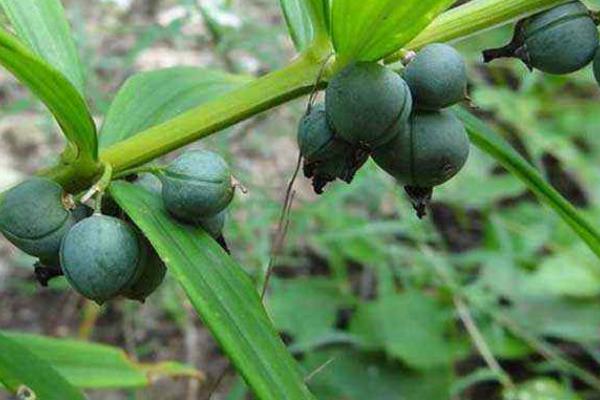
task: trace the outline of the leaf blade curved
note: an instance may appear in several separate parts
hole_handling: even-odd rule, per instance
[[[111,185],[111,193],[119,204],[145,234],[187,294],[194,307],[258,398],[265,400],[295,400],[314,399],[305,385],[296,363],[277,334],[250,279],[240,267],[200,228],[182,225],[174,221],[164,209],[161,199],[135,185],[123,182],[116,182]]]
[[[75,87],[58,71],[34,54],[16,38],[0,28],[0,63],[17,78],[20,82],[26,86],[43,102],[55,118],[73,149],[76,149],[75,154],[78,158],[95,161],[97,157],[97,138],[95,124],[85,101]]]
[[[126,81],[117,94],[110,107],[101,130],[99,139],[101,148],[105,148],[128,138],[146,129],[159,124],[214,98],[236,88],[250,80],[248,78],[219,71],[193,67],[175,67],[166,69],[141,73],[133,76]]]
[[[456,108],[455,112],[465,125],[473,144],[493,157],[512,174],[525,183],[530,190],[544,203],[556,212],[587,245],[600,259],[600,232],[578,212],[576,208],[555,189],[545,181],[541,174],[519,154],[482,120],[463,108]]]
[[[9,18],[19,37],[39,56],[63,74],[78,90],[81,95],[85,95],[85,79],[77,48],[73,39],[63,6],[59,0],[0,0],[0,4]]]

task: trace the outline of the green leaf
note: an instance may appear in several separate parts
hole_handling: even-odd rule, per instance
[[[13,36],[0,28],[0,63],[25,85],[46,105],[57,121],[70,144],[71,155],[76,156],[80,159],[91,160],[97,160],[97,139],[95,125],[85,101],[75,87],[58,71],[33,53]]]
[[[149,239],[174,276],[180,283],[198,313],[258,398],[265,400],[302,399],[314,399],[303,382],[297,365],[278,336],[262,305],[259,297],[251,281],[244,271],[223,251],[219,245],[200,228],[178,224],[167,213],[160,198],[132,184],[117,182],[110,187],[113,197]]]
[[[600,259],[600,234],[592,224],[585,220],[577,210],[549,184],[545,181],[541,174],[522,157],[491,128],[484,122],[463,108],[457,108],[455,111],[465,124],[472,142],[482,150],[492,156],[506,169],[525,183],[530,190],[537,195],[540,200],[552,208],[573,230]]]
[[[268,307],[277,327],[294,337],[297,347],[301,343],[314,340],[333,331],[337,316],[337,311],[343,307],[352,304],[352,297],[343,293],[333,280],[322,278],[307,278],[305,279],[283,280],[273,280],[271,285],[273,294],[269,298]]]
[[[454,347],[448,340],[446,336],[450,313],[434,299],[419,292],[413,291],[395,295],[389,295],[379,299],[372,303],[361,304],[357,310],[351,324],[350,331],[363,339],[364,345],[368,348],[381,348],[391,355],[400,359],[417,368],[429,368],[450,363],[454,355]]]
[[[375,355],[369,355],[353,350],[345,348],[341,349],[327,350],[312,354],[308,354],[303,364],[308,373],[317,371],[310,381],[310,385],[320,400],[363,400],[367,399],[382,400],[448,400],[453,374],[449,367],[425,371],[420,373],[404,370],[402,366],[384,359]]]
[[[329,0],[280,0],[280,4],[292,39],[297,49],[301,51],[308,47],[318,35],[324,35],[327,31],[327,22],[329,11]]]
[[[92,388],[96,389],[142,387],[149,386],[154,378],[165,376],[176,377],[191,377],[197,379],[203,379],[203,374],[193,368],[172,362],[168,362],[153,364],[140,364],[129,359],[124,351],[110,346],[68,339],[59,339],[21,333],[0,331],[4,335],[36,356],[49,363],[72,385],[82,388]]]
[[[525,285],[526,290],[533,295],[561,295],[579,298],[594,298],[600,295],[600,275],[597,268],[598,259],[584,246],[586,245],[578,241],[577,245],[573,246],[548,257],[543,260],[536,271],[527,281]]]
[[[249,81],[249,78],[233,75],[218,71],[192,67],[176,67],[167,69],[141,73],[134,76],[127,80],[113,101],[104,121],[100,136],[100,147],[104,148],[133,136],[137,133],[175,117],[216,97],[236,88]]]
[[[583,343],[597,343],[600,326],[600,305],[595,301],[587,302],[577,301],[553,296],[542,296],[544,297],[519,299],[507,312],[511,319],[518,321],[523,328],[536,335]]]
[[[24,398],[51,400],[85,400],[84,395],[75,388],[46,361],[39,358],[24,347],[0,333],[0,382],[12,393],[21,393]],[[32,392],[28,397],[23,396],[28,392]]]
[[[344,63],[355,60],[366,61],[376,61],[388,55],[401,48],[418,34],[439,14],[452,4],[455,0],[371,0],[367,1],[357,0],[335,0],[332,4],[331,30],[334,45],[339,57]]]
[[[65,76],[78,90],[82,96],[85,92],[85,80],[83,70],[64,10],[60,0],[0,0],[1,5],[9,18],[18,35],[33,51]]]
[[[581,398],[566,387],[551,379],[545,378],[541,378],[524,383],[513,389],[509,389],[504,392],[503,399],[506,400],[581,400]]]

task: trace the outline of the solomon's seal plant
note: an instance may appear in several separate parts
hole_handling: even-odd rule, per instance
[[[368,158],[368,152],[354,151],[352,145],[335,133],[327,118],[324,103],[319,103],[308,109],[308,113],[301,119],[298,130],[297,139],[301,154],[304,160],[303,169],[305,177],[312,178],[314,191],[320,195],[328,183],[338,179],[351,183],[357,171],[365,162]]]
[[[160,176],[163,185],[162,194],[166,208],[175,217],[185,222],[198,223],[200,220],[213,217],[227,207],[233,198],[234,192],[233,179],[228,165],[218,154],[203,150],[197,150],[184,153],[170,164]]]
[[[142,254],[141,261],[138,267],[138,274],[126,288],[119,293],[127,298],[141,302],[145,302],[146,298],[156,291],[163,281],[167,271],[166,266],[148,241],[139,234],[138,235],[140,246],[140,250]]]
[[[414,198],[416,207],[420,216],[424,213],[424,201],[428,200],[433,188],[446,182],[457,174],[467,161],[469,150],[469,139],[462,123],[449,109],[440,111],[416,111],[410,118],[409,129],[397,136],[391,144],[377,151],[373,155],[375,162],[383,169],[405,186],[408,193]]]
[[[6,238],[26,253],[41,259],[42,263],[53,265],[57,262],[61,242],[63,237],[73,225],[75,221],[69,208],[67,197],[60,185],[51,180],[44,178],[32,178],[7,191],[0,205],[0,230]]]
[[[135,231],[130,225],[116,218],[102,215],[95,215],[76,224],[67,234],[62,243],[60,254],[61,265],[66,278],[69,282],[80,294],[101,304],[114,297],[134,283],[144,271],[145,255]]]
[[[452,47],[445,44],[435,43],[424,47],[407,66],[404,71],[403,76],[411,90],[415,107],[420,109],[437,110],[451,106],[460,102],[466,98],[467,86],[467,72],[464,60],[460,54]]]
[[[405,187],[421,217],[434,188],[458,174],[469,154],[469,142],[463,122],[475,144],[500,162],[557,212],[596,255],[600,256],[600,234],[529,165],[495,135],[486,133],[485,124],[466,110],[446,109],[464,99],[467,79],[463,60],[454,49],[441,43],[461,39],[486,29],[520,19],[511,45],[484,53],[487,60],[511,55],[542,71],[555,74],[574,72],[590,63],[598,47],[598,33],[592,17],[581,2],[554,0],[473,0],[436,17],[455,2],[450,0],[372,0],[360,2],[344,0],[281,0],[299,56],[285,68],[255,79],[222,73],[213,76],[227,88],[179,102],[174,98],[152,104],[172,118],[151,120],[153,112],[137,113],[146,98],[137,94],[148,85],[156,94],[172,83],[168,75],[185,71],[164,71],[166,79],[149,80],[149,75],[137,76],[122,88],[104,121],[100,135],[86,98],[80,67],[59,0],[28,0],[31,11],[6,13],[20,38],[0,28],[0,63],[30,88],[51,111],[68,141],[59,163],[0,196],[0,231],[22,250],[62,269],[69,283],[84,296],[101,304],[120,295],[142,301],[163,281],[166,264],[259,400],[314,400],[294,361],[278,337],[246,271],[214,243],[213,236],[221,239],[225,212],[235,193],[231,169],[219,155],[204,150],[186,152],[165,168],[146,166],[153,160],[295,98],[325,88],[325,105],[310,106],[298,129],[298,141],[305,171],[319,194],[327,183],[339,178],[348,182],[369,157]],[[191,82],[181,93],[195,92],[203,87],[205,70],[179,81]],[[57,24],[61,37],[44,37],[46,29],[31,29],[46,11],[45,24]],[[137,175],[149,172],[159,177],[163,185],[144,180],[134,184]],[[384,65],[402,59],[408,63],[401,72]],[[41,40],[53,51],[35,48]],[[595,61],[595,72],[600,79],[600,60]],[[95,213],[85,206],[95,199]]]
[[[326,112],[328,120],[336,133],[350,144],[369,150],[385,144],[395,137],[404,127],[412,109],[412,98],[407,84],[398,74],[391,70],[375,63],[357,63],[349,66],[333,77],[326,90]]]
[[[484,51],[484,58],[486,62],[502,57],[515,57],[520,59],[530,68],[534,68],[550,74],[568,74],[579,70],[585,67],[592,61],[599,43],[598,32],[591,14],[584,4],[579,1],[573,1],[533,16],[518,23],[512,42],[503,48]]]

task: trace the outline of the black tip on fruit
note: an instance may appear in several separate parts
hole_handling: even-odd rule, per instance
[[[414,209],[415,209],[418,218],[423,219],[427,214],[427,209],[432,199],[433,192],[433,188],[426,188],[407,186],[404,189],[409,197]]]
[[[483,57],[484,63],[488,63],[497,59],[502,58],[510,58],[515,57],[517,51],[519,47],[512,43],[508,45],[500,48],[491,49],[483,51]]]
[[[317,195],[322,195],[324,192],[324,190],[327,185],[331,180],[322,177],[316,176],[315,177],[314,175],[312,184],[314,191]]]
[[[224,236],[222,235],[220,235],[216,240],[217,242],[221,247],[227,254],[231,255],[231,252]]]
[[[43,287],[48,287],[49,281],[59,276],[64,275],[60,267],[54,267],[45,265],[40,262],[36,262],[34,265],[34,274],[35,278],[39,284]]]

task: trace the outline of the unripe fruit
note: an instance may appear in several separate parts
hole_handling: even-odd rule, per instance
[[[199,224],[209,235],[215,239],[217,239],[222,236],[225,224],[226,218],[226,211],[222,211],[214,216],[209,218],[200,220]]]
[[[307,178],[312,178],[315,192],[320,194],[328,183],[334,181],[338,178],[349,183],[351,182],[357,170],[363,165],[367,158],[367,154],[362,155],[363,151],[355,148],[347,142],[338,138],[328,122],[324,105],[320,103],[313,106],[309,113],[302,118],[299,125],[297,139],[301,154],[304,159],[304,173]]]
[[[466,98],[467,82],[467,75],[466,66],[463,58],[453,47],[443,44],[436,43],[424,47],[407,66],[403,75],[406,82],[410,88],[415,106],[420,109],[436,110],[448,107],[462,101]]]
[[[135,185],[142,187],[149,192],[156,195],[161,196],[162,194],[162,184],[159,178],[152,174],[144,174],[135,181]]]
[[[79,203],[71,212],[75,222],[78,222],[89,217],[93,215],[94,211],[93,208],[90,207],[85,204]]]
[[[410,118],[410,129],[404,134],[399,135],[390,145],[375,152],[372,156],[378,165],[405,186],[420,188],[431,188],[443,184],[457,174],[466,162],[469,152],[469,140],[464,127],[460,120],[449,110],[441,111],[417,111]]]
[[[582,69],[592,61],[599,43],[597,28],[589,11],[584,4],[579,1],[572,1],[535,15],[518,23],[513,42],[503,48],[491,50],[484,52],[484,57],[487,62],[499,57],[518,57],[531,68],[535,68],[550,74],[568,74]]]
[[[64,204],[64,192],[60,185],[48,179],[34,177],[18,185],[7,192],[4,199],[0,205],[0,229],[9,241],[28,254],[38,257],[49,263],[56,263],[62,239],[75,222],[70,212]]]
[[[121,220],[107,216],[95,215],[77,223],[67,234],[62,243],[60,255],[61,265],[66,278],[69,282],[80,294],[101,304],[117,295],[136,280],[142,271],[143,255],[137,235],[133,228]]]
[[[326,105],[327,117],[334,130],[341,138],[354,145],[364,147],[368,149],[374,149],[390,141],[405,124],[412,109],[412,98],[406,82],[395,72],[376,63],[369,63],[361,62],[350,65],[335,76],[330,82],[326,91]]]
[[[141,248],[143,255],[142,261],[139,268],[141,272],[131,285],[121,292],[122,295],[130,299],[139,301],[143,303],[147,297],[151,295],[162,283],[166,274],[166,267],[165,265],[149,242],[144,238],[140,238]]]
[[[208,151],[196,150],[184,153],[169,165],[161,176],[163,187],[162,192],[163,200],[168,211],[177,218],[185,222],[196,223],[201,219],[210,218],[226,208],[232,200],[234,193],[231,173],[228,165],[218,154]]]

